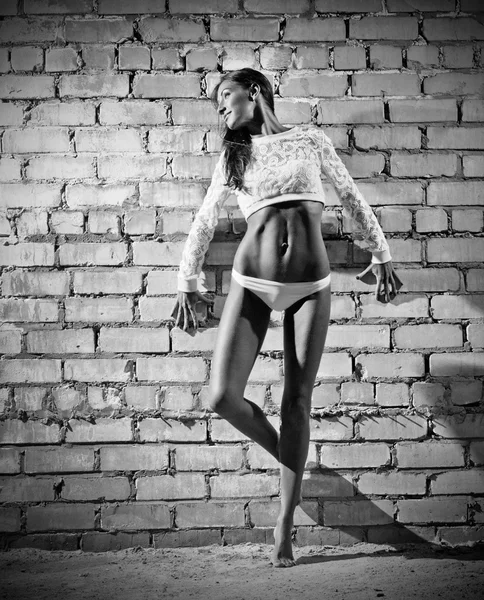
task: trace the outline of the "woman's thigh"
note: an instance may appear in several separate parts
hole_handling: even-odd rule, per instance
[[[307,398],[310,403],[314,383],[320,363],[324,347],[330,317],[331,295],[330,286],[295,304],[286,311],[284,321],[284,399],[297,398]]]
[[[261,347],[268,328],[271,310],[261,299],[238,283],[232,280],[220,322],[212,362],[210,384],[212,393],[221,393],[228,390],[242,396],[253,366]]]

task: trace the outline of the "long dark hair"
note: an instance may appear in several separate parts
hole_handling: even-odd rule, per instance
[[[245,171],[251,160],[252,146],[251,137],[248,128],[244,127],[236,130],[231,130],[224,124],[222,136],[223,138],[222,147],[225,152],[225,172],[228,186],[232,188],[244,191],[245,187],[243,182]],[[274,97],[272,87],[269,81],[263,74],[256,70],[249,68],[243,68],[224,75],[211,94],[211,100],[215,107],[218,108],[218,102],[217,98],[220,85],[224,82],[233,82],[239,85],[245,89],[249,90],[254,83],[258,84],[263,101],[265,100],[270,109],[274,112]]]

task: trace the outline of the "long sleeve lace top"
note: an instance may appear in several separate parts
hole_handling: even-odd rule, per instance
[[[240,209],[246,219],[259,209],[277,203],[299,199],[318,201],[324,204],[325,199],[321,176],[326,177],[334,187],[345,211],[352,217],[356,234],[365,240],[373,256],[372,262],[381,263],[391,260],[388,244],[373,211],[358,189],[341,159],[337,154],[331,141],[320,128],[297,126],[284,132],[252,138],[252,160],[245,173],[244,180],[248,192],[234,191],[225,185],[224,156],[222,152],[216,165],[209,188],[193,223],[184,247],[178,275],[178,289],[187,292],[197,290],[197,282],[208,246],[213,237],[222,206],[231,193],[235,193]]]

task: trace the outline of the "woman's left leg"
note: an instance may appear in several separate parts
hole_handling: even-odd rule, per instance
[[[312,393],[324,346],[330,315],[331,292],[329,286],[286,310],[284,320],[284,388],[281,407],[281,427],[279,445],[279,455],[281,475],[281,507],[274,534],[275,540],[273,559],[274,566],[283,567],[294,565],[291,536],[292,532],[294,511],[300,499],[301,485],[309,447],[309,423]]]

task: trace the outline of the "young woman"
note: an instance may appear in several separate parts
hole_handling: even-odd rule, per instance
[[[281,480],[281,506],[274,533],[275,543],[272,560],[275,567],[294,566],[291,537],[294,511],[300,499],[301,484],[309,446],[309,422],[312,392],[324,346],[330,314],[330,267],[321,231],[321,221],[324,199],[321,174],[334,185],[344,207],[350,214],[373,254],[372,264],[358,277],[376,276],[376,296],[386,303],[395,297],[399,282],[393,268],[388,246],[374,213],[359,192],[328,137],[317,126],[284,128],[274,114],[274,99],[270,82],[260,72],[246,68],[225,75],[214,91],[212,99],[225,125],[223,148],[202,206],[193,223],[183,251],[178,278],[178,297],[173,313],[176,325],[188,329],[190,318],[197,329],[195,306],[199,301],[210,304],[210,300],[197,291],[197,279],[224,200],[233,192],[247,221],[247,230],[235,256],[230,289],[221,318],[213,357],[209,392],[211,408],[244,434],[259,444],[280,462]],[[281,430],[277,432],[257,405],[244,398],[244,389],[265,336],[272,309],[284,312],[284,388],[281,407]]]

